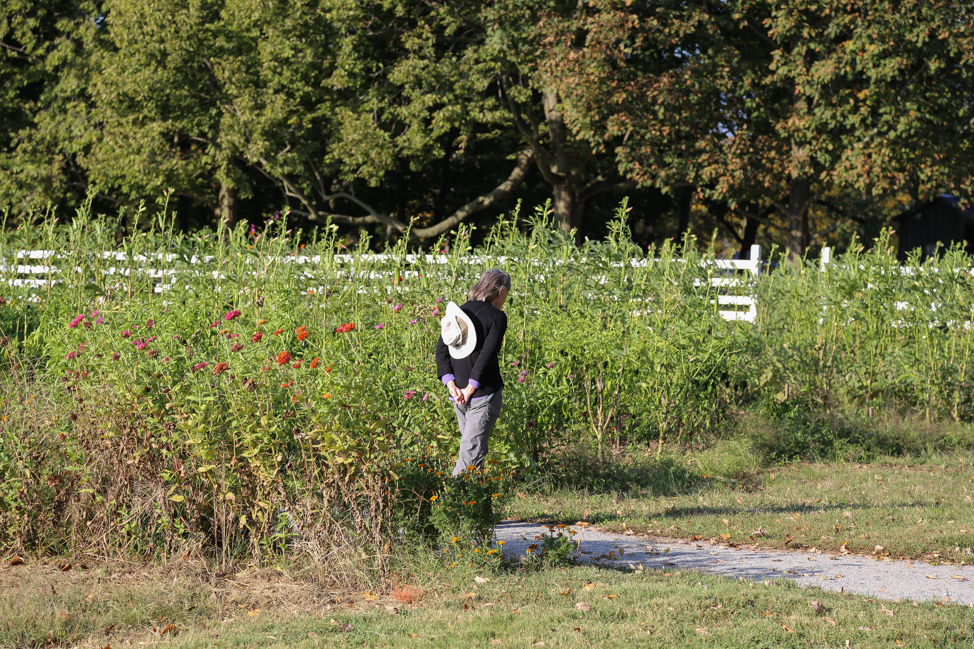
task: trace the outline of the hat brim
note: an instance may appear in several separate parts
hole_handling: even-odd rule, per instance
[[[445,317],[453,317],[465,323],[467,328],[467,333],[464,343],[458,346],[447,345],[451,357],[455,359],[461,359],[470,355],[477,344],[477,334],[472,319],[457,305],[451,301],[446,307]]]

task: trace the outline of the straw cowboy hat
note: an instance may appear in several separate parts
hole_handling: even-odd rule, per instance
[[[451,301],[447,305],[444,317],[440,321],[442,339],[447,346],[452,358],[460,359],[468,356],[473,350],[477,342],[476,330],[470,317],[460,309],[458,305]]]

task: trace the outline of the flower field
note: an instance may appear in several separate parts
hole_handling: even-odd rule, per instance
[[[974,291],[966,273],[971,260],[957,251],[906,273],[881,239],[868,252],[857,246],[828,266],[780,267],[746,287],[759,297],[756,323],[724,321],[715,303],[714,268],[693,241],[643,252],[629,242],[623,205],[607,240],[578,246],[550,225],[541,209],[521,227],[504,220],[472,251],[469,230],[435,243],[432,256],[410,256],[405,243],[371,256],[367,240],[348,250],[331,229],[293,233],[284,218],[269,220],[263,227],[187,235],[174,231],[163,213],[137,234],[117,241],[112,222],[81,215],[64,225],[52,221],[0,234],[0,383],[0,547],[28,551],[92,551],[166,557],[198,552],[226,560],[301,551],[324,563],[344,556],[381,570],[403,535],[454,537],[450,522],[470,511],[461,528],[482,535],[495,510],[483,499],[503,500],[513,473],[530,471],[562,442],[584,441],[601,453],[612,445],[647,444],[673,448],[747,433],[748,421],[770,422],[772,433],[754,441],[773,459],[900,451],[917,440],[871,434],[869,420],[880,410],[945,421],[973,420]],[[514,276],[502,365],[506,370],[505,408],[492,441],[490,470],[465,486],[442,485],[457,444],[453,414],[432,359],[440,314],[449,299],[462,303],[474,278],[489,267],[502,267]],[[51,282],[41,288],[16,285],[21,250],[50,250]],[[170,261],[166,278],[144,270],[163,256]],[[974,445],[972,440],[935,438],[922,444]]]

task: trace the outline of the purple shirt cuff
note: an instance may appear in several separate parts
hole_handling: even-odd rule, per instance
[[[476,380],[471,378],[470,380],[469,378],[468,385],[472,385],[475,389],[479,389],[481,386],[480,382]]]
[[[448,385],[450,381],[454,381],[456,377],[452,374],[446,374],[441,377],[442,383],[443,381],[444,387]]]

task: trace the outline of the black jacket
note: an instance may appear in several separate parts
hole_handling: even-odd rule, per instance
[[[441,380],[445,375],[453,374],[457,387],[464,389],[472,378],[481,385],[470,398],[476,398],[499,392],[504,386],[499,367],[499,355],[507,325],[507,315],[488,302],[478,301],[469,301],[460,307],[472,320],[477,336],[477,342],[471,354],[461,359],[452,358],[447,345],[439,337],[436,349],[437,371]]]

